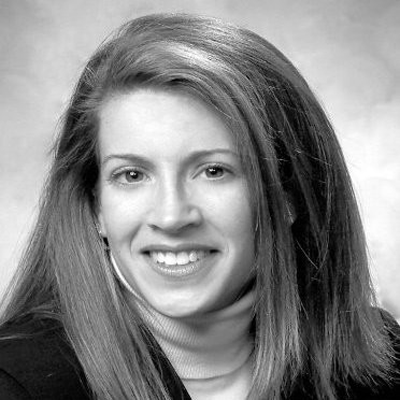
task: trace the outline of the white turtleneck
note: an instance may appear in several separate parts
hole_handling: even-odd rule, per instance
[[[138,294],[133,289],[124,278],[112,257],[115,270],[122,283],[133,295],[144,320],[179,376],[193,400],[245,400],[251,386],[253,360],[252,355],[254,346],[250,331],[250,327],[253,316],[252,308],[254,300],[254,291],[250,291],[238,300],[224,309],[190,317],[180,318],[174,318],[163,315],[156,310]]]

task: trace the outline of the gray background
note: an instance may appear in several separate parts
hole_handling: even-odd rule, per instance
[[[323,103],[336,129],[352,174],[361,207],[369,244],[372,271],[381,304],[400,318],[400,308],[400,127],[400,0],[211,0],[195,1],[173,0],[67,0],[0,0],[0,251],[0,294],[11,277],[25,239],[35,217],[37,203],[50,158],[49,153],[58,122],[85,61],[107,34],[126,20],[152,12],[192,12],[217,16],[243,25],[266,37],[287,55],[303,73]]]

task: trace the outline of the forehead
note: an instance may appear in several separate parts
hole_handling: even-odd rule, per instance
[[[203,149],[207,150],[218,147],[227,148],[232,150],[235,148],[233,136],[221,117],[216,111],[202,101],[183,91],[169,91],[150,89],[139,89],[126,93],[114,94],[103,105],[99,111],[99,119],[100,123],[99,136],[100,154],[117,151],[136,152],[143,150],[150,152],[160,152],[164,155],[178,151],[187,152],[193,150]]]

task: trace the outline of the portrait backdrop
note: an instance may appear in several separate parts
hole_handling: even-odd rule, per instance
[[[344,152],[356,190],[367,235],[373,278],[381,305],[400,319],[400,28],[400,1],[395,0],[103,0],[0,0],[0,228],[0,296],[13,274],[22,248],[35,217],[40,194],[51,158],[51,147],[59,126],[58,122],[85,62],[104,38],[125,21],[146,14],[160,12],[186,12],[216,16],[249,28],[273,43],[299,68],[323,104],[335,128]]]

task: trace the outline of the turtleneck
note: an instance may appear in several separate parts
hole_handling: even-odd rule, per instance
[[[231,373],[242,366],[247,360],[253,349],[253,345],[249,331],[252,318],[253,292],[249,292],[239,300],[224,309],[190,317],[182,318],[173,318],[161,314],[147,304],[139,303],[145,321],[179,375],[183,379],[207,379]]]
[[[250,328],[253,317],[254,290],[248,292],[242,297],[223,309],[183,318],[175,318],[164,315],[156,310],[127,283],[112,257],[115,270],[120,280],[131,293],[144,321],[154,336],[189,392],[193,399],[245,399],[249,390],[251,382],[252,359],[251,355],[254,347],[253,339],[250,333]]]

